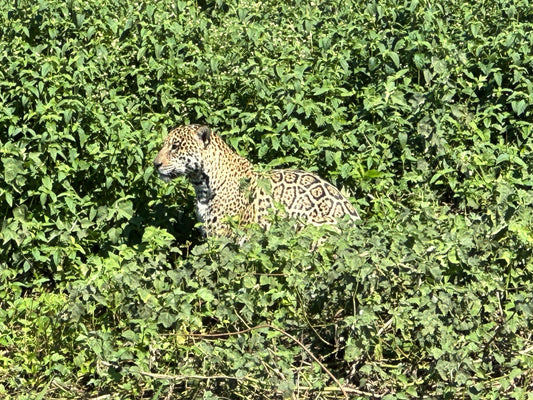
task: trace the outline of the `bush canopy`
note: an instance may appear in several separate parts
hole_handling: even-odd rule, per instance
[[[533,387],[533,81],[533,10],[528,1],[397,0],[247,1],[14,0],[0,3],[0,397],[7,399],[236,399],[247,398],[282,399],[531,398]],[[167,183],[158,180],[151,164],[167,131],[178,124],[207,123],[241,154],[264,168],[287,167],[311,170],[343,189],[363,217],[353,228],[341,224],[342,233],[328,232],[328,239],[315,251],[309,250],[325,230],[309,227],[296,236],[291,221],[277,221],[268,232],[250,226],[241,245],[226,239],[202,240],[195,226],[193,191],[184,178]]]

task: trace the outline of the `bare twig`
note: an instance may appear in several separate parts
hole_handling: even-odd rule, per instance
[[[348,394],[347,392],[348,388],[344,387],[325,365],[299,340],[295,337],[289,333],[281,329],[269,324],[263,324],[240,331],[234,332],[215,334],[189,334],[189,336],[198,337],[208,338],[215,337],[226,337],[246,333],[251,331],[265,328],[274,330],[282,334],[290,339],[299,345],[322,369],[335,383],[343,394],[343,396],[348,400]]]
[[[235,380],[239,381],[244,380],[248,380],[257,383],[258,381],[252,378],[246,377],[238,377],[226,375],[199,375],[195,374],[173,375],[153,373],[129,368],[128,371],[131,373],[137,373],[140,375],[157,379],[169,380],[173,381],[184,380],[211,380],[209,379],[218,380]],[[120,367],[117,365],[113,364],[106,361],[99,361],[102,365],[110,367]]]
[[[388,329],[391,325],[393,321],[393,317],[391,317],[380,329],[377,334],[377,336],[381,336],[382,333]]]
[[[335,382],[342,392],[344,397],[348,400],[348,395],[345,388],[331,372],[302,342],[292,335],[285,331],[272,325],[268,325],[270,329],[276,330],[289,338],[298,344],[320,367],[325,371],[327,375],[329,375],[334,382]]]
[[[324,372],[338,385],[324,388],[322,389],[327,392],[341,392],[345,399],[349,398],[348,393],[362,395],[376,398],[376,395],[368,392],[342,385],[329,369],[321,362],[305,344],[291,334],[282,329],[269,324],[262,324],[242,330],[233,332],[206,334],[184,334],[183,336],[206,339],[214,338],[223,338],[242,334],[261,329],[269,329],[277,331],[297,344],[309,355],[313,361],[317,363]],[[181,375],[175,375],[161,374],[142,371],[130,368],[129,372],[156,379],[162,379],[174,381],[185,380],[225,380],[248,381],[256,384],[260,384],[259,380],[249,377],[237,377],[223,374],[217,375],[199,375],[195,374]],[[101,360],[101,364],[108,367],[118,367],[120,366]],[[298,390],[308,390],[312,388],[302,386],[298,386]]]
[[[194,374],[184,375],[173,375],[152,373],[129,368],[127,372],[156,379],[160,379],[172,381],[187,380],[224,380],[249,381],[259,385],[261,382],[253,378],[247,377],[238,377],[226,375],[198,375]],[[376,397],[371,393],[365,392],[357,389],[339,385],[338,387],[334,386],[329,386],[322,389],[325,392],[342,392],[344,397],[348,399],[348,393]],[[103,366],[112,367],[120,367],[117,365],[104,361],[99,361]],[[308,386],[298,386],[297,389],[301,391],[312,390],[312,387]],[[111,395],[104,395],[90,400],[103,400],[109,397]]]
[[[330,343],[322,337],[308,319],[307,314],[305,309],[302,305],[301,310],[302,310],[302,314],[306,323],[313,331],[318,338],[324,343],[329,346],[333,347],[333,344]],[[297,290],[296,289],[296,293],[301,305],[305,303],[304,302],[299,291]]]

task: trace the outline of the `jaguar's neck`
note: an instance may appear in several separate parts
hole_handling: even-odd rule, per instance
[[[213,219],[217,209],[224,209],[228,207],[227,202],[231,202],[232,212],[236,215],[249,205],[249,197],[247,188],[255,176],[253,164],[233,151],[220,137],[213,135],[209,144],[215,151],[211,151],[203,157],[201,168],[194,175],[189,175],[189,179],[195,189],[196,199],[196,209],[199,220],[209,225]]]
[[[247,179],[252,178],[255,174],[252,163],[232,150],[218,135],[211,138],[215,142],[209,144],[217,149],[209,159],[205,160],[203,171],[206,176],[201,179],[202,185],[198,189],[209,189],[211,196],[215,196],[220,192],[225,191],[234,196],[242,183],[243,179]],[[200,194],[197,190],[197,195]]]

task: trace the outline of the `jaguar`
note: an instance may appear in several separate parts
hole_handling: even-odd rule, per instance
[[[336,224],[338,220],[344,218],[355,221],[361,218],[355,208],[340,192],[335,186],[315,174],[295,169],[275,169],[265,173],[259,172],[254,164],[238,154],[227,145],[221,137],[205,125],[192,124],[177,127],[169,132],[161,149],[154,160],[154,167],[160,178],[167,181],[180,176],[186,176],[194,188],[196,199],[196,212],[198,220],[202,223],[202,232],[208,236],[227,236],[231,235],[227,217],[236,218],[243,226],[254,222],[266,228],[270,226],[269,213],[282,212],[284,217],[299,219],[301,224],[321,225],[326,224]]]

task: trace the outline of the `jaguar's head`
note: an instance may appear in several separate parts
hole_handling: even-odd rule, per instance
[[[186,125],[175,128],[171,131],[166,138],[163,146],[154,160],[154,166],[160,177],[166,181],[181,176],[186,176],[193,180],[202,174],[203,170],[203,159],[202,155],[211,140],[211,131],[208,126],[198,125]]]

